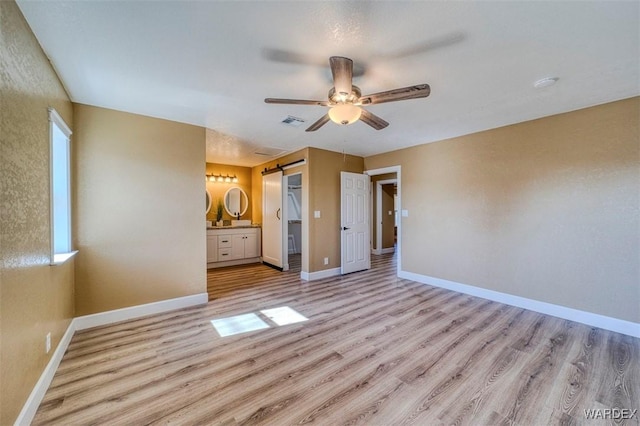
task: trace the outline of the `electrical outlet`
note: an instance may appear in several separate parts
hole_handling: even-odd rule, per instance
[[[329,259],[330,258],[326,257],[324,259],[324,265],[328,265],[329,263]]]
[[[46,353],[49,353],[51,349],[51,332],[47,333],[46,338],[45,345]]]

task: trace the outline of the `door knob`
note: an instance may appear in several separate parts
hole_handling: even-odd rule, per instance
[[[342,230],[348,230],[351,228],[347,227],[342,227]]]

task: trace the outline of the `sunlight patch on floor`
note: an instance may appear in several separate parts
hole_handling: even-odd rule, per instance
[[[280,307],[271,309],[261,310],[260,312],[268,318],[279,326],[301,322],[309,320],[308,319],[293,309],[287,306],[283,306],[285,307]]]
[[[269,325],[253,313],[249,313],[210,321],[220,336],[221,337],[229,336],[242,333],[269,328]]]
[[[270,328],[270,325],[264,321],[255,313],[248,313],[219,319],[211,320],[212,325],[220,336],[223,337],[259,330]],[[307,321],[309,319],[288,306],[284,306],[270,309],[262,310],[259,313],[278,326],[280,326]]]

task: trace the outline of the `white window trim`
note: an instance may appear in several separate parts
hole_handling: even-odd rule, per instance
[[[51,266],[56,266],[64,264],[67,261],[76,255],[79,251],[75,250],[67,253],[62,253],[54,254],[53,257],[52,261],[50,263]]]
[[[72,131],[64,121],[57,111],[53,108],[51,106],[48,110],[49,116],[49,120],[55,123],[63,132],[69,139],[71,137]]]
[[[65,253],[55,253],[54,240],[53,196],[53,132],[50,125],[49,137],[50,161],[50,221],[51,235],[50,258],[50,265],[55,266],[63,264],[77,254],[77,251],[72,251]],[[67,152],[67,163],[70,168],[70,139],[72,132],[68,125],[64,121],[57,111],[53,107],[48,107],[48,115],[49,121],[57,126],[69,140],[69,146]],[[68,215],[69,242],[68,247],[71,247],[71,199],[70,176],[69,177],[68,186],[67,190],[69,194],[68,200],[69,206],[68,205],[69,217]]]

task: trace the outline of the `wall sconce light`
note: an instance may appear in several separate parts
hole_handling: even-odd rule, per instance
[[[238,183],[239,181],[237,177],[237,175],[230,176],[229,174],[224,175],[220,174],[207,174],[205,179],[209,182],[230,183]]]

